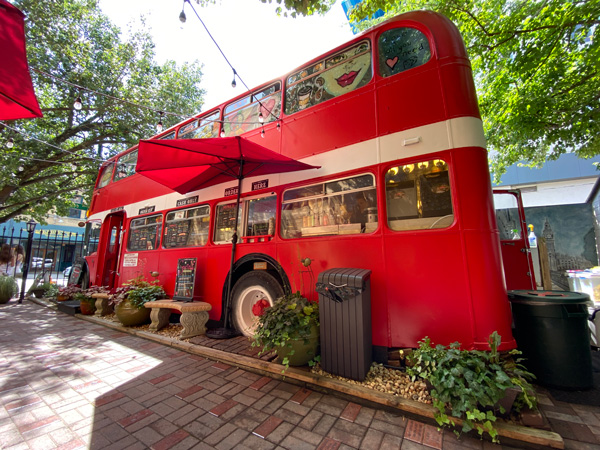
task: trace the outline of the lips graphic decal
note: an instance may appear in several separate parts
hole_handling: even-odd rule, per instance
[[[337,82],[340,87],[345,87],[353,83],[353,82],[359,73],[361,71],[353,71],[343,75],[336,79]]]

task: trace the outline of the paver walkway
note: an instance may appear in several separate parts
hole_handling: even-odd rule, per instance
[[[316,392],[285,382],[275,380],[97,325],[27,302],[21,305],[12,303],[0,307],[0,449],[72,449],[81,448],[104,449],[232,449],[344,449],[351,448],[374,449],[463,449],[506,448],[468,437],[457,440],[452,433],[437,431],[436,427],[381,410],[367,407],[329,395]]]

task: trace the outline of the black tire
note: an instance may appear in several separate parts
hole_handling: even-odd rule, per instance
[[[272,305],[275,300],[285,294],[282,287],[275,277],[266,272],[253,271],[245,274],[237,281],[232,290],[232,312],[233,322],[237,330],[246,336],[252,337],[257,324],[257,320],[252,311],[252,306],[258,301],[262,299],[266,300]]]

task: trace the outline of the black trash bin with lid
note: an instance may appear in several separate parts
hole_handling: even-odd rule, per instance
[[[338,268],[327,270],[319,274],[316,289],[319,294],[321,365],[326,372],[356,380],[363,381],[370,368],[372,361],[372,347],[370,289],[371,270],[351,268]]]
[[[593,379],[588,321],[588,306],[590,300],[588,295],[576,292],[515,290],[508,293],[511,304],[514,323],[514,334],[518,347],[523,353],[525,367],[536,376],[538,384],[562,389],[577,390],[589,389],[593,387]]]

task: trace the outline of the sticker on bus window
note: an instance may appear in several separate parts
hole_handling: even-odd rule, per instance
[[[123,258],[123,267],[137,267],[138,263],[138,253],[126,253]]]

